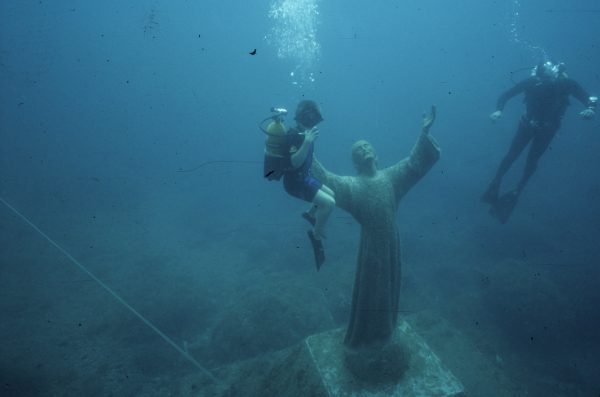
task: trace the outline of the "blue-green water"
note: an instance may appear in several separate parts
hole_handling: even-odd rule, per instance
[[[493,125],[488,118],[500,93],[530,74],[528,70],[544,58],[565,62],[568,74],[592,94],[600,93],[599,8],[595,1],[475,1],[456,4],[437,1],[374,2],[300,0],[245,2],[237,1],[4,1],[0,3],[0,197],[27,218],[31,225],[2,203],[0,212],[0,396],[64,396],[216,395],[215,382],[235,396],[258,394],[231,370],[243,360],[270,359],[270,354],[297,345],[304,337],[348,324],[359,228],[350,216],[336,208],[326,231],[326,265],[317,274],[301,213],[308,205],[287,195],[279,182],[267,182],[262,176],[264,136],[256,126],[274,105],[293,109],[300,99],[316,99],[324,113],[315,155],[336,174],[354,174],[349,151],[354,140],[366,138],[376,147],[381,167],[407,156],[418,134],[423,111],[436,103],[439,115],[431,132],[442,146],[442,160],[401,202],[398,217],[403,253],[401,315],[411,322],[464,384],[469,396],[597,396],[600,392],[597,357],[600,352],[598,305],[600,210],[598,119],[583,122],[577,115],[585,107],[573,98],[559,131],[521,197],[510,221],[503,226],[493,219],[479,199],[511,141],[524,107],[519,96],[507,104],[502,121]],[[507,188],[517,181],[524,163],[521,157],[504,180]],[[113,294],[79,268],[73,259],[95,275]]]

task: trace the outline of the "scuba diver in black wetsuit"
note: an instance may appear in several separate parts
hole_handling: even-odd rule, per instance
[[[501,223],[506,223],[516,204],[519,195],[537,167],[538,161],[549,145],[560,126],[562,117],[570,103],[569,96],[573,96],[588,108],[579,113],[583,119],[590,119],[594,117],[598,98],[594,96],[589,96],[579,84],[566,75],[564,65],[545,62],[538,65],[533,69],[530,77],[524,80],[505,92],[498,98],[496,110],[490,116],[493,123],[501,118],[503,109],[508,100],[523,92],[526,111],[519,121],[519,125],[508,152],[503,159],[494,178],[482,197],[482,201],[491,205],[490,213],[499,219]],[[502,178],[520,154],[529,143],[531,143],[523,174],[516,188],[501,196],[499,194]]]
[[[317,126],[323,119],[318,106],[313,100],[303,100],[298,104],[295,115],[296,126],[286,131],[278,114],[272,117],[272,121],[266,129],[261,128],[268,136],[266,144],[264,168],[264,177],[270,180],[279,180],[283,176],[283,184],[287,193],[302,200],[313,203],[310,209],[301,214],[314,228],[307,233],[313,248],[317,269],[318,271],[325,260],[325,256],[322,241],[324,237],[323,229],[335,205],[335,196],[332,190],[313,177],[310,171],[313,159],[314,143],[320,133]],[[283,109],[271,109],[277,113],[282,112],[288,113]]]

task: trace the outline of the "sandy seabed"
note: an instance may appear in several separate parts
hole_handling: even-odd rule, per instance
[[[330,225],[325,268],[316,273],[302,219],[291,215],[266,222],[225,217],[213,224],[184,211],[174,216],[164,202],[152,200],[122,211],[90,211],[37,214],[31,220],[131,306],[223,383],[219,386],[41,236],[4,207],[0,211],[0,232],[3,247],[0,284],[0,395],[5,396],[153,396],[262,395],[270,365],[307,336],[346,324],[349,311],[358,229],[348,217],[338,214]],[[499,248],[473,243],[475,238],[467,231],[446,234],[444,239],[406,231],[413,220],[409,217],[406,224],[400,224],[404,249],[401,312],[465,386],[469,396],[596,396],[600,391],[595,375],[600,371],[596,358],[600,352],[597,317],[599,270],[591,260],[552,263],[534,250],[525,256],[506,254]]]

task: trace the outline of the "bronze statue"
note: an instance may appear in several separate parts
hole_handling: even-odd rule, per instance
[[[409,156],[390,167],[380,170],[377,165],[377,156],[372,146],[367,141],[361,140],[352,145],[352,160],[358,174],[354,176],[340,176],[327,171],[317,160],[313,164],[313,172],[317,179],[331,188],[335,194],[337,206],[350,213],[361,224],[361,237],[353,293],[350,322],[346,334],[344,344],[350,348],[372,348],[385,345],[390,339],[396,327],[399,308],[399,297],[401,274],[400,246],[398,227],[395,219],[400,200],[432,167],[439,158],[440,150],[434,139],[428,133],[435,119],[436,109],[432,106],[431,115],[423,117],[422,130]]]

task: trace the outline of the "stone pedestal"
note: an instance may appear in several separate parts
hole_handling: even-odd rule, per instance
[[[370,382],[359,379],[348,370],[345,364],[344,329],[338,329],[311,336],[305,339],[302,348],[306,354],[299,354],[310,363],[305,363],[304,367],[314,367],[309,372],[321,380],[314,380],[312,385],[319,384],[322,389],[317,394],[332,397],[454,397],[464,396],[462,384],[444,365],[423,339],[417,335],[407,322],[401,322],[396,331],[392,343],[403,347],[408,353],[408,367],[403,373],[399,380],[392,382]]]

